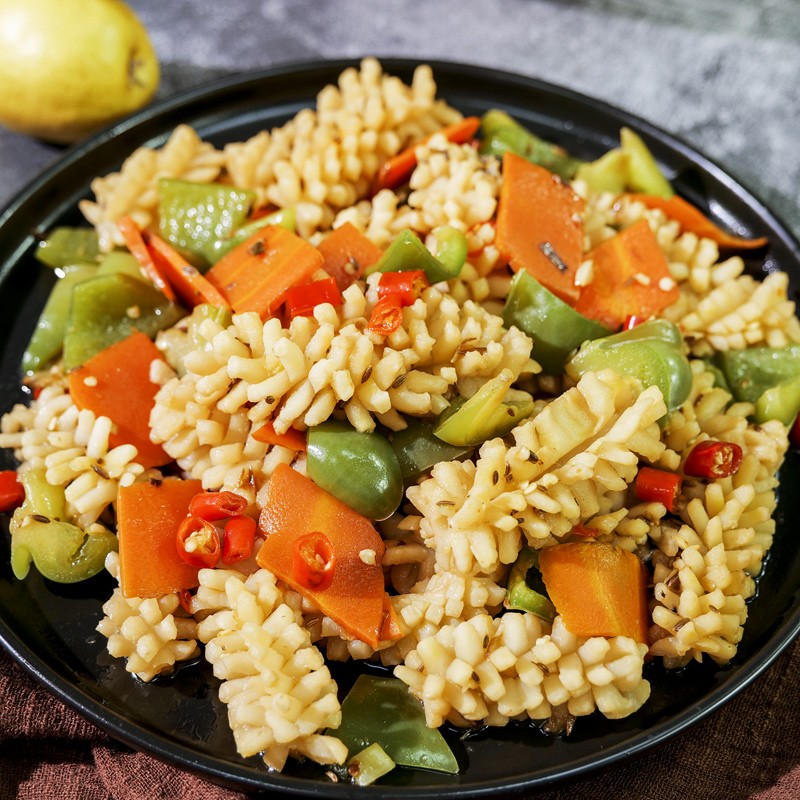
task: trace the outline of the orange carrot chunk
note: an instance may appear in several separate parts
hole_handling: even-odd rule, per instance
[[[156,263],[150,250],[147,245],[144,235],[136,222],[129,216],[124,216],[117,220],[117,226],[129,251],[137,261],[141,271],[169,300],[175,302],[177,298],[166,278]]]
[[[256,311],[263,320],[273,315],[283,301],[285,292],[290,286],[310,282],[316,271],[322,267],[324,260],[320,251],[295,234],[279,226],[270,225],[261,229],[228,253],[207,272],[205,277],[226,299],[235,312]]]
[[[254,440],[271,445],[278,445],[299,452],[305,452],[307,448],[306,434],[294,428],[289,427],[285,433],[276,433],[272,422],[268,422],[251,433]]]
[[[149,418],[159,386],[150,380],[150,365],[153,360],[163,360],[163,356],[146,334],[137,331],[125,339],[102,350],[68,375],[70,395],[79,409],[89,409],[98,416],[105,416],[111,419],[116,429],[108,438],[111,448],[123,444],[133,444],[139,452],[134,460],[147,468],[169,463],[171,459],[160,446],[150,441]]]
[[[620,328],[631,314],[644,320],[679,299],[679,290],[675,281],[671,276],[667,260],[646,220],[642,219],[594,248],[588,255],[593,265],[591,282],[581,288],[575,310],[612,328]]]
[[[728,233],[719,227],[707,217],[696,207],[678,195],[673,195],[668,198],[643,194],[631,194],[631,198],[639,201],[649,208],[661,209],[668,217],[677,221],[683,230],[696,234],[698,237],[711,239],[723,248],[738,249],[757,249],[767,245],[768,239],[764,237],[748,239]]]
[[[544,583],[550,598],[569,631],[578,636],[629,637],[646,644],[649,624],[644,567],[635,555],[616,546],[598,542],[575,542],[548,547],[539,551],[539,565]]]
[[[550,171],[510,152],[505,152],[503,159],[503,181],[500,194],[497,219],[496,242],[500,254],[507,260],[514,271],[525,269],[544,286],[571,306],[578,300],[579,289],[574,282],[576,272],[582,260],[583,231],[581,217],[583,202],[568,185]]]
[[[267,499],[259,521],[259,528],[266,538],[257,555],[257,562],[295,590],[312,600],[322,612],[339,624],[347,633],[373,646],[377,646],[384,621],[385,588],[381,563],[385,544],[368,519],[356,512],[286,464],[281,463],[270,478]],[[307,536],[318,533],[330,543],[330,551],[324,560],[333,563],[328,585],[314,588],[306,575],[295,570],[295,546],[302,548]]]
[[[365,271],[380,259],[382,251],[353,225],[348,222],[335,229],[319,244],[318,249],[323,256],[322,268],[335,279],[341,292],[363,275]]]
[[[181,559],[176,548],[176,532],[186,516],[190,500],[203,489],[200,480],[166,479],[160,482],[141,482],[119,488],[117,502],[117,527],[119,543],[120,573],[121,590],[125,597],[157,597],[198,586],[198,568],[190,565]]]

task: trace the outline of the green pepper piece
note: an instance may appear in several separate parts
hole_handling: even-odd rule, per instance
[[[296,212],[294,208],[284,208],[244,224],[238,228],[227,238],[217,240],[212,243],[209,258],[211,263],[215,263],[237,246],[246,240],[255,233],[268,225],[273,225],[282,227],[292,232],[296,232]]]
[[[473,447],[449,445],[434,434],[432,424],[421,420],[409,418],[406,429],[393,433],[391,443],[400,465],[404,481],[407,485],[441,461],[452,461],[470,452]]]
[[[467,401],[456,400],[441,415],[434,429],[434,434],[447,443],[458,446],[471,446],[479,444],[489,439],[505,435],[534,411],[534,398],[528,393],[510,388],[514,380],[512,371],[504,368],[498,376],[489,380]]]
[[[730,394],[733,394],[723,371],[715,364],[708,360],[704,360],[704,371],[711,373],[714,377],[714,387],[721,388]]]
[[[342,740],[350,752],[359,752],[376,741],[395,763],[403,766],[440,771],[456,775],[459,770],[455,756],[438,730],[427,727],[423,707],[399,679],[361,674],[342,703],[342,721],[338,729],[326,731]]]
[[[800,375],[798,377],[788,381],[782,382],[764,391],[756,402],[754,416],[755,422],[760,424],[772,419],[777,419],[789,428],[800,411]]]
[[[673,195],[674,191],[670,183],[661,171],[654,157],[640,136],[626,126],[620,130],[621,149],[628,157],[628,185],[633,191],[668,198]]]
[[[684,341],[679,328],[671,321],[664,319],[652,319],[630,328],[622,330],[604,339],[604,343],[609,346],[614,344],[631,341],[659,341],[671,345],[677,349],[682,350],[684,345]]]
[[[607,152],[595,161],[581,164],[576,171],[575,178],[584,182],[593,193],[608,192],[619,194],[624,192],[628,185],[629,165],[629,154],[616,147]]]
[[[60,355],[68,320],[73,288],[79,283],[95,276],[98,267],[87,265],[74,264],[59,268],[63,275],[53,287],[38,320],[31,338],[24,352],[22,360],[22,370],[26,373],[41,370]]]
[[[69,318],[64,339],[64,364],[67,370],[80,365],[99,351],[125,338],[136,330],[142,331],[152,338],[161,329],[170,327],[186,313],[181,307],[167,300],[161,292],[151,285],[123,273],[115,273],[92,278],[76,285],[73,290]]]
[[[103,259],[97,271],[97,276],[119,273],[123,273],[142,281],[146,281],[142,273],[138,262],[130,253],[120,250],[116,250],[107,254]]]
[[[504,602],[505,607],[512,610],[526,611],[534,614],[547,621],[552,621],[557,613],[555,607],[545,594],[528,585],[528,574],[531,569],[538,569],[538,551],[528,546],[524,546],[521,550],[509,573],[506,596]]]
[[[190,315],[183,320],[179,326],[174,326],[159,333],[159,346],[163,348],[163,354],[168,363],[175,369],[179,376],[183,376],[186,371],[183,361],[185,357],[189,352],[207,344],[206,340],[200,338],[199,327],[206,319],[210,319],[226,329],[231,322],[231,312],[226,309],[208,304],[201,304],[194,307]]]
[[[376,741],[351,758],[347,762],[347,774],[354,784],[361,786],[370,785],[384,775],[395,769],[395,763]]]
[[[533,339],[532,357],[539,363],[546,374],[556,375],[563,374],[565,360],[574,349],[585,341],[607,336],[612,332],[598,322],[586,318],[554,295],[525,270],[519,270],[513,278],[503,313],[504,325],[509,329],[513,324]]]
[[[387,439],[378,433],[358,432],[346,423],[330,420],[309,429],[307,437],[307,474],[314,482],[356,511],[373,520],[387,519],[399,507],[403,494],[403,481],[401,468],[394,451]]]
[[[430,252],[416,235],[409,229],[405,229],[399,233],[377,262],[368,269],[366,273],[423,270],[431,284],[457,277],[465,262],[467,251],[466,240],[463,233],[447,225],[436,232],[437,246],[442,252],[442,261]]]
[[[734,398],[738,401],[756,403],[765,391],[781,383],[792,380],[800,376],[800,344],[791,344],[781,348],[761,347],[753,347],[740,350],[732,350],[718,353],[715,360],[725,376]]]
[[[113,533],[98,525],[87,531],[65,521],[66,505],[63,488],[47,484],[44,469],[30,469],[20,473],[19,478],[25,488],[25,502],[14,514],[11,523],[11,566],[15,576],[21,580],[27,576],[32,561],[44,577],[60,583],[75,583],[89,578],[102,571],[107,553],[117,549],[117,540]]]
[[[162,236],[199,268],[208,267],[215,259],[214,245],[217,241],[229,238],[244,221],[255,198],[254,191],[213,183],[198,183],[182,180],[162,178],[158,181],[159,195],[159,230]]]
[[[481,127],[483,139],[478,151],[483,155],[493,155],[501,158],[506,151],[510,151],[526,159],[551,171],[566,180],[571,180],[582,162],[578,159],[571,156],[562,148],[535,135],[503,110],[491,109],[481,117]]]
[[[100,255],[98,238],[96,232],[90,228],[59,227],[52,230],[46,238],[38,243],[35,253],[36,259],[47,266],[54,268],[59,268],[74,264],[94,264]]]

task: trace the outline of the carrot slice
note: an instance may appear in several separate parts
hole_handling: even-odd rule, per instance
[[[159,482],[141,482],[119,488],[116,507],[120,566],[120,586],[124,597],[158,597],[198,586],[198,568],[188,564],[179,557],[176,545],[176,534],[179,526],[186,517],[189,504],[193,496],[202,491],[201,480],[166,479]]]
[[[635,555],[616,546],[598,542],[575,542],[544,548],[539,551],[539,565],[544,583],[550,598],[569,631],[578,636],[629,637],[646,644],[649,624],[646,593],[646,579],[644,567]]]
[[[228,253],[207,272],[205,277],[226,299],[236,312],[255,311],[264,319],[274,314],[282,302],[286,290],[291,286],[311,281],[315,272],[322,267],[324,260],[322,254],[314,247],[297,235],[281,227],[270,225],[261,229]]]
[[[269,422],[252,432],[253,439],[260,442],[272,445],[278,445],[299,452],[305,452],[307,448],[306,436],[303,432],[291,427],[284,433],[277,434],[272,423]]]
[[[150,441],[149,418],[159,386],[150,380],[150,365],[153,360],[163,360],[163,356],[146,334],[137,331],[125,339],[102,350],[68,375],[70,394],[78,409],[89,409],[98,416],[105,416],[111,419],[117,429],[108,437],[111,448],[123,444],[133,444],[139,453],[134,460],[147,468],[168,463],[172,460],[160,446]]]
[[[642,219],[599,245],[587,256],[593,262],[593,277],[588,285],[581,287],[575,310],[612,328],[619,328],[631,314],[645,319],[676,301],[680,293],[676,283],[671,276],[667,260],[646,220]]]
[[[266,538],[257,555],[257,562],[295,590],[312,600],[320,610],[340,625],[346,632],[376,648],[384,622],[384,582],[381,562],[385,548],[381,538],[367,518],[356,512],[283,462],[276,469],[270,479],[266,501],[259,520],[259,528]],[[293,555],[296,541],[314,531],[323,534],[332,544],[335,567],[329,586],[321,589],[309,589],[294,572]]]
[[[417,163],[416,148],[430,140],[434,134],[430,134],[410,147],[387,160],[382,166],[375,177],[372,187],[372,193],[375,194],[384,188],[393,189],[405,182],[409,179]],[[473,117],[464,118],[435,132],[444,134],[448,141],[455,143],[467,143],[474,137],[480,126],[480,117]]]
[[[515,272],[524,268],[545,287],[572,306],[578,298],[579,290],[573,281],[582,259],[583,233],[581,217],[583,202],[568,185],[548,170],[510,152],[505,152],[503,159],[503,181],[500,194],[497,219],[496,242],[499,251]]]
[[[676,220],[684,230],[695,234],[699,237],[711,239],[724,248],[745,250],[762,248],[768,244],[768,239],[764,237],[748,239],[731,234],[720,228],[693,205],[678,195],[673,195],[668,198],[643,194],[630,194],[631,199],[637,200],[649,208],[660,209],[670,218]]]
[[[141,270],[160,291],[171,301],[175,302],[177,298],[169,283],[155,262],[145,240],[143,233],[136,222],[129,216],[123,216],[117,220],[117,226],[130,252],[138,262]]]
[[[361,277],[365,271],[380,259],[382,251],[353,225],[347,222],[333,230],[317,247],[323,257],[322,268],[334,278],[341,292],[355,280]]]

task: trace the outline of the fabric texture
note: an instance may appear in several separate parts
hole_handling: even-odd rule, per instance
[[[626,800],[649,798],[683,800],[687,797],[717,800],[796,800],[800,794],[800,641],[796,641],[759,679],[707,719],[642,756],[584,780],[535,795],[542,800]],[[274,796],[274,792],[244,793],[227,789],[122,745],[49,694],[4,652],[0,651],[0,796],[0,800],[188,800],[246,800],[259,797]]]

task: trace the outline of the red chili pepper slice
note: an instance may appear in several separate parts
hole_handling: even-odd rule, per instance
[[[369,330],[374,333],[385,336],[391,334],[401,326],[403,318],[402,305],[399,297],[394,294],[389,294],[379,299],[373,308],[370,317],[368,325]]]
[[[240,495],[229,491],[221,491],[219,492],[202,492],[194,496],[190,502],[189,509],[189,514],[203,520],[211,522],[242,515],[247,510],[247,500]]]
[[[12,470],[0,471],[0,512],[7,512],[12,511],[18,507],[24,502],[25,496],[25,491],[23,486],[18,479],[16,471]]]
[[[410,306],[430,284],[424,270],[389,272],[382,274],[377,287],[378,297],[382,298],[391,295],[395,295],[399,298],[401,306]]]
[[[193,613],[191,603],[193,596],[189,589],[179,589],[178,594],[180,605],[187,614],[192,615]]]
[[[329,587],[333,578],[336,562],[332,543],[324,533],[315,530],[302,536],[295,540],[293,552],[292,571],[295,580],[307,589],[323,590]]]
[[[641,324],[646,321],[646,318],[637,315],[633,314],[626,317],[623,323],[622,330],[630,330]]]
[[[600,530],[592,529],[580,523],[579,524],[574,525],[571,531],[572,534],[583,538],[595,538],[601,534]]]
[[[635,483],[635,491],[639,499],[645,502],[658,502],[663,504],[670,512],[674,511],[676,500],[682,485],[682,478],[678,474],[648,467],[643,467],[639,470]]]
[[[246,516],[237,516],[230,519],[225,525],[223,541],[221,562],[226,566],[249,558],[253,551],[256,527],[256,522],[253,518]]]
[[[221,549],[220,536],[215,526],[210,522],[195,516],[187,516],[179,527],[176,536],[176,548],[179,555],[183,560],[192,566],[201,567],[214,567],[219,561]]]
[[[741,447],[737,444],[731,442],[707,440],[695,445],[685,460],[683,470],[686,475],[703,478],[714,479],[726,478],[734,474],[739,468],[742,462],[743,455]]]
[[[286,290],[285,297],[285,304],[287,315],[290,319],[299,316],[311,316],[316,306],[322,303],[329,303],[335,306],[343,305],[343,297],[333,277],[327,277],[310,283],[293,286]]]

